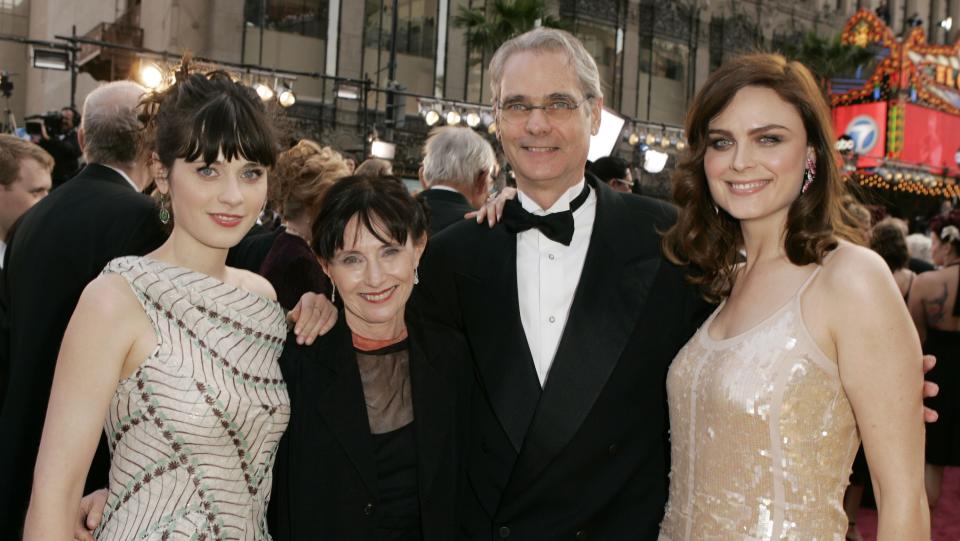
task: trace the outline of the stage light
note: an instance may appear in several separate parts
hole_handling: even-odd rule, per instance
[[[427,111],[424,116],[426,124],[429,126],[433,126],[438,123],[440,119],[440,115],[438,111],[432,109]]]
[[[628,144],[632,146],[636,146],[639,142],[640,139],[638,134],[635,132],[631,132],[628,137]]]
[[[481,117],[479,113],[475,111],[470,111],[466,116],[466,122],[469,127],[475,128],[479,125],[481,121]]]
[[[461,115],[457,110],[453,109],[448,111],[445,116],[445,120],[447,125],[456,125],[460,123],[461,119]]]
[[[253,86],[255,90],[262,101],[268,101],[274,97],[274,91],[270,87],[265,84],[261,83],[257,83]]]
[[[655,174],[661,172],[665,167],[669,154],[652,149],[649,149],[644,154],[644,158],[643,169],[648,172]]]
[[[296,102],[296,97],[291,88],[285,83],[279,86],[277,90],[277,101],[282,107],[287,108],[295,104]]]
[[[150,64],[142,65],[139,71],[139,78],[142,84],[149,89],[153,90],[158,88],[163,83],[164,75],[161,69],[155,64]]]

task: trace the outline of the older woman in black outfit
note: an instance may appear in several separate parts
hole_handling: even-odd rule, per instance
[[[313,247],[333,285],[333,298],[342,301],[343,313],[333,330],[310,346],[293,346],[289,341],[280,361],[292,402],[291,420],[277,455],[269,529],[276,540],[311,539],[416,541],[447,540],[456,538],[454,505],[456,461],[453,430],[459,376],[451,359],[429,357],[421,350],[417,324],[405,316],[406,303],[417,281],[417,265],[426,243],[427,219],[421,207],[395,178],[354,176],[343,179],[329,189],[314,225]]]

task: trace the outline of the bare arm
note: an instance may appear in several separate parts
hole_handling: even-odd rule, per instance
[[[830,328],[836,344],[841,381],[853,407],[871,472],[878,506],[878,541],[930,540],[929,513],[923,484],[924,428],[921,420],[923,379],[920,343],[911,320],[895,282],[878,256],[860,248],[851,248],[840,254],[827,285],[833,298]],[[861,278],[855,284],[839,275],[850,277],[850,272]]]
[[[24,533],[24,540],[72,539],[86,476],[96,448],[110,401],[123,374],[128,356],[138,354],[143,347],[135,347],[146,326],[150,336],[154,333],[142,309],[123,278],[116,275],[103,275],[89,284],[83,293],[66,330],[58,359],[34,476],[33,487]]]

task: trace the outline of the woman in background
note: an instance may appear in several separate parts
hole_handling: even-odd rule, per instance
[[[292,310],[304,293],[311,292],[327,296],[330,292],[330,284],[310,246],[313,238],[313,223],[324,194],[336,181],[348,174],[347,167],[339,153],[327,147],[321,147],[311,140],[301,140],[295,146],[280,154],[277,165],[271,175],[270,199],[278,203],[283,220],[284,230],[277,235],[260,269],[260,274],[266,278],[276,290],[278,302],[287,310]]]
[[[923,344],[924,352],[938,357],[937,365],[929,373],[929,379],[941,386],[938,397],[928,399],[927,405],[939,412],[939,420],[927,427],[925,480],[928,500],[931,509],[935,508],[940,498],[944,467],[960,465],[960,359],[960,305],[957,301],[958,284],[960,280],[960,210],[954,210],[934,218],[931,222],[931,255],[938,268],[918,275],[914,281],[909,300],[910,311]]]

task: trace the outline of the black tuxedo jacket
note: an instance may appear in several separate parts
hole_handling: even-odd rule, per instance
[[[475,210],[461,193],[442,189],[428,189],[419,193],[417,197],[426,202],[429,211],[430,221],[430,232],[431,236],[453,224],[464,220],[464,214]]]
[[[97,276],[111,259],[127,255],[142,255],[158,247],[165,237],[157,217],[156,207],[150,198],[134,190],[120,174],[105,166],[93,164],[34,206],[21,218],[9,247],[8,263],[4,273],[9,300],[10,320],[10,380],[0,416],[0,431],[4,436],[0,451],[0,516],[8,527],[18,529],[22,523],[29,498],[32,477],[59,347],[68,322],[84,287]],[[106,486],[109,458],[102,444],[90,469],[88,489]]]
[[[655,200],[617,192],[587,176],[597,196],[596,218],[585,262],[567,322],[545,387],[541,390],[520,319],[516,267],[516,237],[501,226],[493,228],[468,222],[453,226],[432,239],[420,266],[420,285],[415,289],[413,307],[430,332],[428,346],[454,350],[472,360],[476,383],[470,395],[468,430],[464,430],[464,482],[460,497],[460,539],[579,540],[656,540],[666,498],[669,453],[665,377],[670,362],[704,317],[705,305],[684,279],[684,271],[662,258],[660,233],[670,226],[675,216],[673,209]]]
[[[311,346],[296,346],[292,335],[286,344],[280,362],[292,403],[291,421],[278,449],[269,517],[269,530],[276,541],[319,539],[376,541],[374,526],[378,504],[377,475],[374,442],[370,432],[358,366],[349,329],[342,316],[328,335],[321,337]],[[418,463],[418,488],[420,496],[421,525],[424,541],[449,541],[456,538],[455,496],[458,466],[454,434],[459,393],[457,389],[465,380],[459,365],[443,354],[431,356],[424,352],[418,326],[408,318],[410,366]]]

